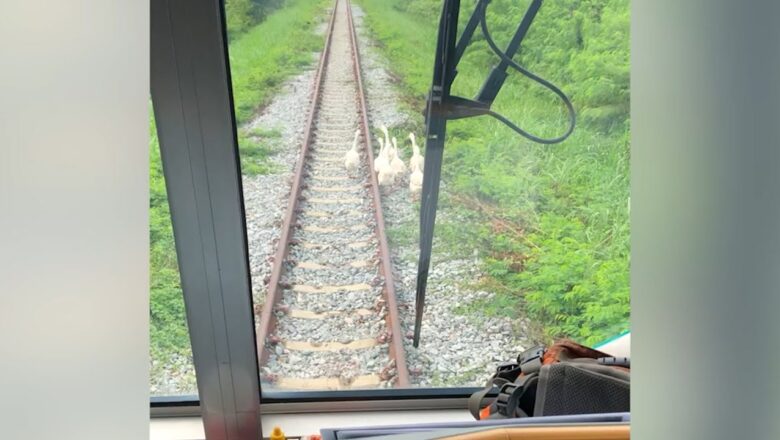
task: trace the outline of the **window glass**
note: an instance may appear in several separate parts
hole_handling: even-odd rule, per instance
[[[513,359],[520,350],[564,336],[591,346],[627,330],[629,325],[629,2],[625,0],[571,0],[543,3],[515,61],[561,88],[573,101],[578,117],[575,132],[561,144],[546,145],[530,142],[489,116],[453,121],[448,124],[432,258],[419,347],[412,347],[419,240],[419,175],[414,164],[426,160],[423,111],[431,77],[441,0],[278,0],[226,0],[231,75],[241,162],[253,298],[263,391],[482,386],[499,362]],[[152,155],[152,209],[162,220],[152,230],[153,376],[156,347],[168,357],[157,356],[162,383],[179,374],[174,359],[190,359],[183,316],[174,253],[165,254],[167,207],[163,192],[155,191]],[[534,135],[553,138],[566,131],[566,111],[557,96],[512,69],[492,108]],[[497,61],[478,29],[458,68],[453,94],[472,98]],[[498,47],[506,47],[530,1],[492,0],[486,20]],[[364,131],[358,79],[355,74],[350,23],[354,23],[368,124]],[[328,60],[319,76],[318,65],[326,40],[330,42]],[[311,134],[307,125],[313,96],[317,99]],[[474,3],[462,2],[461,29]],[[369,165],[369,143],[375,167]]]

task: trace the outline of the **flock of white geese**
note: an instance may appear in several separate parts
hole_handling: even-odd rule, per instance
[[[415,134],[410,132],[408,137],[411,142],[413,153],[407,166],[403,159],[401,150],[398,149],[396,137],[390,137],[388,129],[385,125],[380,125],[382,133],[377,139],[380,145],[380,150],[374,162],[374,171],[377,175],[378,184],[383,187],[391,187],[400,180],[404,174],[409,173],[409,190],[414,197],[418,196],[422,189],[424,156],[420,155],[420,149],[416,142]],[[344,161],[347,172],[351,175],[356,172],[360,164],[360,156],[357,148],[359,142],[360,130],[356,130],[353,145],[345,154]]]

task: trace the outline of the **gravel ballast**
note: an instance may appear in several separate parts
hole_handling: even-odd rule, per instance
[[[346,1],[339,1],[336,7],[328,59],[324,68],[311,141],[307,147],[301,185],[303,189],[296,210],[288,254],[280,277],[281,305],[275,305],[275,326],[264,342],[267,359],[261,375],[266,389],[282,388],[335,389],[391,386],[395,378],[385,367],[390,360],[388,331],[383,306],[383,284],[375,256],[379,250],[366,155],[360,151],[366,149],[359,126],[360,115],[349,28]],[[357,169],[348,172],[343,158],[354,143],[359,158]],[[359,314],[371,310],[367,315]]]

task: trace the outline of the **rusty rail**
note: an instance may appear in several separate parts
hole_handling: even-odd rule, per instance
[[[274,306],[282,298],[280,284],[289,249],[289,245],[298,210],[305,172],[305,162],[308,157],[315,123],[324,71],[329,59],[332,34],[339,0],[336,0],[326,33],[325,46],[320,58],[315,78],[315,83],[299,160],[296,166],[289,200],[275,254],[265,303],[261,312],[257,332],[257,344],[258,360],[261,365],[265,364],[268,358],[266,347],[266,339],[276,328],[276,318],[274,314]],[[352,51],[352,55],[356,81],[360,115],[360,123],[365,141],[366,155],[370,177],[370,190],[376,223],[376,232],[379,248],[380,272],[385,281],[383,291],[387,308],[386,326],[390,332],[389,350],[391,359],[395,360],[396,378],[395,387],[410,387],[409,376],[403,344],[391,259],[385,230],[379,186],[373,171],[374,160],[369,127],[366,101],[362,82],[358,44],[349,0],[343,0],[346,8]]]
[[[310,107],[305,129],[300,157],[296,165],[288,205],[283,222],[280,236],[274,258],[265,302],[261,313],[256,340],[259,365],[266,364],[268,356],[265,346],[267,337],[273,332],[276,324],[276,319],[273,312],[274,306],[281,298],[280,282],[284,265],[289,249],[289,243],[302,189],[303,178],[306,158],[309,152],[321,87],[323,74],[330,51],[330,45],[336,13],[334,6],[326,32],[326,38],[325,45],[320,57],[315,77]]]
[[[388,312],[387,325],[391,332],[390,347],[391,357],[395,359],[398,379],[396,387],[408,387],[410,383],[401,331],[397,300],[392,269],[392,262],[387,241],[381,198],[377,176],[373,174],[374,164],[373,150],[369,128],[368,113],[362,80],[362,73],[360,63],[360,56],[356,33],[353,21],[351,4],[350,0],[346,0],[347,14],[351,40],[354,65],[366,152],[371,178],[371,191],[376,222],[376,232],[379,244],[380,258],[381,262],[380,267],[385,283],[384,291]]]

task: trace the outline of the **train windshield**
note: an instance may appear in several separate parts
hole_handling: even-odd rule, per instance
[[[423,185],[431,170],[425,112],[431,84],[442,2],[438,0],[225,0],[230,74],[241,169],[245,222],[261,388],[263,392],[482,387],[500,363],[514,359],[522,350],[564,337],[592,347],[629,329],[629,0],[543,2],[511,60],[556,85],[570,99],[577,116],[576,129],[563,141],[549,146],[518,135],[499,120],[486,116],[448,120],[441,159],[434,232],[422,320],[415,326]],[[198,394],[158,142],[151,117],[151,395],[159,396]],[[510,68],[491,108],[538,138],[554,138],[567,130],[568,112],[556,93]],[[452,86],[453,96],[476,97],[494,66],[502,62],[478,30],[462,54]],[[484,20],[497,47],[508,47],[532,1],[492,0]],[[461,2],[460,31],[466,26],[476,2]]]

